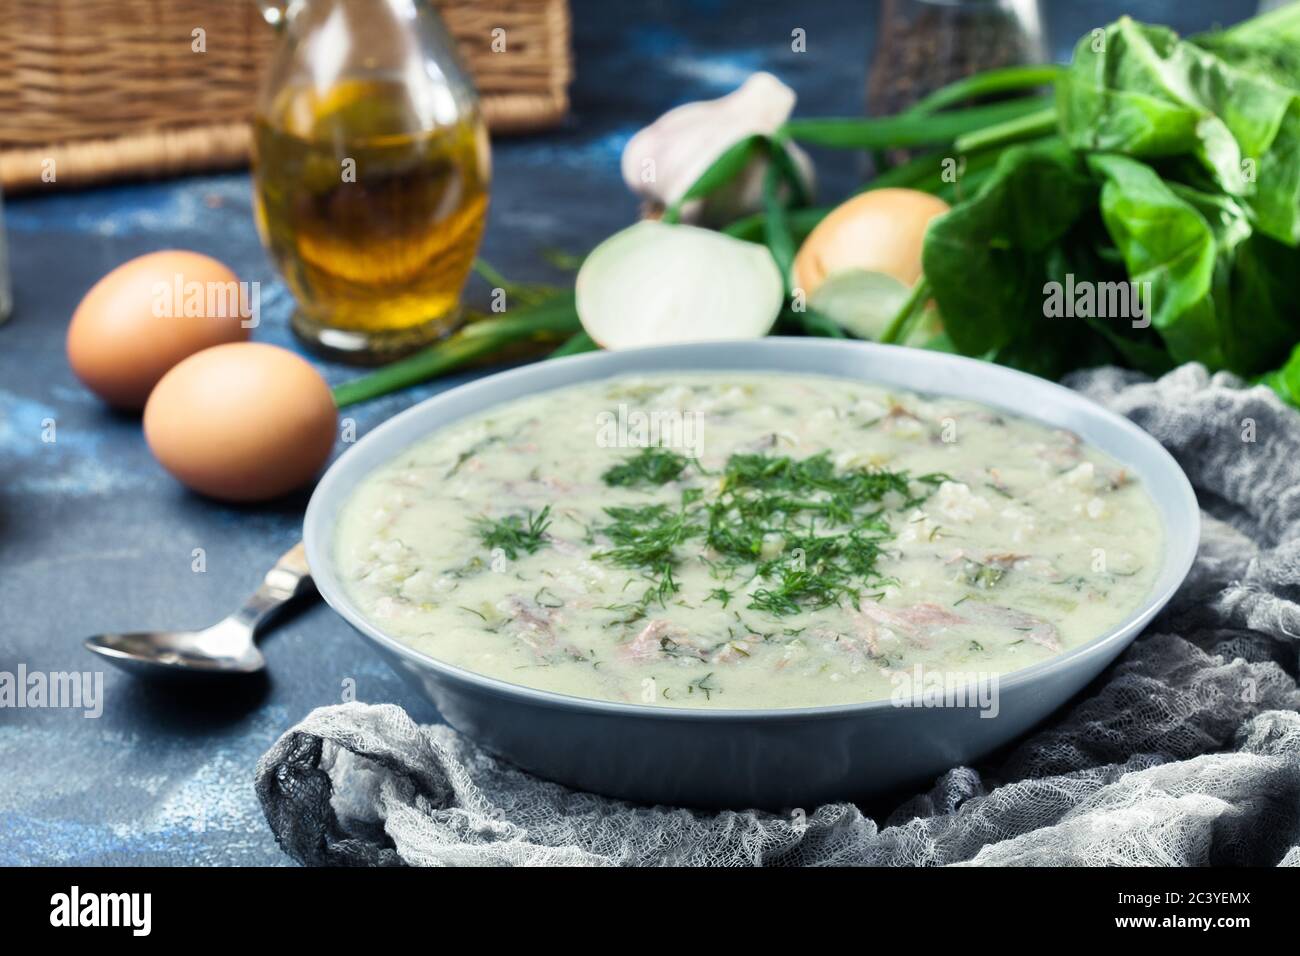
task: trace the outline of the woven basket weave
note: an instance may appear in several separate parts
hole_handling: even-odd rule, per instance
[[[248,122],[262,69],[277,39],[251,0],[0,0],[0,182],[6,191],[78,185],[118,178],[157,176],[241,165],[248,158],[250,139]],[[567,0],[434,0],[477,84],[488,125],[496,134],[534,130],[559,122],[567,111],[567,86],[572,76]],[[504,53],[491,53],[492,30],[503,27],[509,42]],[[206,32],[206,53],[191,52],[192,32],[198,26]]]

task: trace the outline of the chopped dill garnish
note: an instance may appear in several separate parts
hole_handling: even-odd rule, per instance
[[[719,587],[712,590],[708,596],[721,602],[723,608],[726,608],[733,596],[733,593],[725,588]]]
[[[497,435],[489,435],[462,451],[454,463],[444,475],[444,479],[455,476],[467,461],[489,447],[503,441],[505,436]]]
[[[459,579],[482,572],[487,566],[481,557],[477,556],[473,556],[463,564],[452,568],[447,569],[444,573],[453,578]]]
[[[712,680],[714,676],[714,672],[710,672],[691,682],[687,686],[687,693],[692,693],[697,689],[703,693],[708,701],[711,699],[711,693],[721,690]]]
[[[776,586],[760,588],[753,593],[750,607],[778,615],[795,613],[804,608],[819,609],[839,604],[844,600],[856,605],[860,596],[858,583],[881,581],[875,566],[881,554],[880,543],[885,536],[874,527],[869,535],[855,529],[840,535],[793,539],[793,545],[803,556],[801,563],[779,558],[758,564],[757,573],[764,581],[771,581]]]
[[[602,480],[609,486],[633,487],[646,485],[660,486],[679,478],[691,460],[685,456],[660,447],[645,447],[627,461],[613,466],[603,473]]]
[[[509,560],[516,560],[520,551],[532,554],[542,547],[546,530],[550,524],[550,506],[546,505],[536,515],[530,510],[524,515],[512,515],[499,519],[479,518],[475,519],[476,530],[484,546],[490,550],[500,548]]]
[[[909,499],[903,507],[910,508],[923,504],[934,491],[945,482],[953,481],[952,477],[944,473],[930,473],[918,477],[914,480],[928,486],[928,490],[922,494]]]
[[[534,603],[541,607],[552,608],[559,608],[565,606],[565,602],[548,587],[544,586],[534,594]]]
[[[690,538],[699,535],[700,529],[692,526],[686,507],[675,511],[662,504],[639,507],[609,507],[604,510],[613,521],[601,529],[614,545],[611,549],[595,553],[594,558],[608,560],[618,566],[643,571],[652,582],[640,601],[644,607],[654,603],[662,605],[677,592],[678,586],[673,572],[677,561],[676,548]]]
[[[718,490],[707,495],[702,487],[684,488],[678,508],[663,504],[606,508],[611,523],[594,530],[612,543],[594,556],[625,568],[640,570],[651,583],[641,598],[641,607],[665,603],[680,589],[673,572],[684,558],[679,549],[691,539],[702,538],[709,554],[701,557],[716,580],[756,581],[747,607],[777,616],[859,601],[861,585],[885,583],[876,566],[892,533],[886,515],[887,508],[908,508],[925,501],[947,475],[926,475],[912,480],[905,472],[871,468],[837,469],[826,451],[804,459],[755,453],[733,454],[721,472]],[[726,607],[737,592],[719,586],[708,595]],[[650,458],[643,454],[632,461],[646,460],[641,476],[651,474]],[[626,471],[627,485],[642,480]]]

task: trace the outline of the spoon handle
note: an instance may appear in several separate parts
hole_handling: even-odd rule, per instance
[[[248,628],[251,634],[255,634],[261,625],[287,603],[311,587],[310,570],[307,563],[304,545],[300,542],[279,558],[275,565],[266,575],[261,585],[233,617]]]

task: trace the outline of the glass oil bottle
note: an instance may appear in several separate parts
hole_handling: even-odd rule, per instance
[[[282,22],[283,36],[255,112],[253,169],[256,220],[263,239],[298,303],[292,327],[309,345],[343,358],[371,364],[399,356],[449,332],[459,321],[458,299],[474,260],[485,223],[490,175],[489,145],[475,94],[432,7],[423,0],[294,0],[285,7],[268,6]]]

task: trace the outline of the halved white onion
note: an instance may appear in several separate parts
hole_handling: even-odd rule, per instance
[[[609,350],[688,342],[761,338],[771,330],[786,297],[778,267],[765,247],[694,226],[645,220],[619,232],[597,246],[584,261],[576,280],[576,307],[583,326],[592,339]]]

